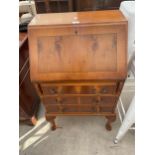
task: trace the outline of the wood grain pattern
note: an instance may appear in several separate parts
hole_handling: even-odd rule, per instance
[[[34,51],[29,55],[33,58],[30,61],[33,73],[32,72],[31,77],[32,81],[43,81],[47,82],[49,80],[81,80],[81,76],[85,80],[91,80],[116,79],[114,78],[123,79],[126,77],[126,69],[127,65],[126,56],[126,52],[127,36],[127,22],[122,14],[118,11],[100,11],[95,13],[88,12],[84,13],[75,13],[53,14],[37,15],[32,21],[29,26],[29,40],[31,43],[30,50]],[[79,18],[80,24],[71,24],[76,14]],[[57,19],[55,20],[47,20],[47,16],[50,19]],[[87,16],[89,17],[87,20]],[[44,65],[40,65],[43,63]]]
[[[116,38],[117,38],[115,34],[107,34],[103,35],[102,34],[98,35],[84,35],[61,37],[42,37],[38,39],[38,72],[41,73],[46,73],[44,72],[50,73],[59,72],[61,73],[66,72],[70,73],[83,72],[93,72],[112,71],[116,71],[117,69],[117,61],[116,63],[117,57],[116,59],[117,53],[117,42]],[[109,60],[110,58],[113,63],[112,64]],[[41,64],[43,63],[44,65]]]
[[[111,131],[111,123],[116,119],[115,108],[127,74],[127,22],[121,12],[117,10],[115,11],[109,11],[65,13],[54,14],[38,15],[33,19],[28,28],[30,49],[30,66],[31,78],[44,105],[46,110],[46,119],[52,123],[52,130],[56,130],[55,117],[61,115],[67,115],[71,116],[76,115],[101,115],[106,116],[107,120],[106,129]]]

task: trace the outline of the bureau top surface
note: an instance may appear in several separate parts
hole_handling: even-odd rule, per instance
[[[33,19],[29,25],[30,27],[37,26],[47,26],[66,25],[79,24],[81,25],[86,24],[109,23],[115,23],[126,22],[126,20],[121,11],[117,10],[108,10],[104,11],[96,11],[80,12],[62,13],[55,13],[41,14],[37,14]]]

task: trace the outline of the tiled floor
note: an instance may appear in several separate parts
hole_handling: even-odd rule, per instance
[[[44,114],[44,109],[41,104],[39,114],[39,120],[36,126],[34,127],[29,126],[25,125],[20,125],[20,155],[134,155],[134,150],[135,152],[134,145],[134,131],[129,131],[125,136],[118,144],[113,144],[113,140],[120,126],[120,122],[118,118],[114,124],[113,122],[113,130],[109,132],[104,127],[106,120],[105,118],[101,116],[71,117],[57,117],[56,120],[57,124],[63,128],[59,128],[55,131],[50,131],[50,124],[45,121]],[[122,99],[125,100],[127,107],[129,103],[133,94],[134,93],[129,91],[128,94],[123,93]]]

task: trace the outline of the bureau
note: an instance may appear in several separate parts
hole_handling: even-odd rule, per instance
[[[108,11],[104,11],[61,13],[37,14],[30,23],[28,29],[30,64],[30,73],[31,79],[46,109],[46,119],[52,123],[52,130],[56,129],[55,117],[61,115],[66,116],[81,115],[79,116],[92,115],[98,115],[107,117],[106,129],[111,131],[112,127],[111,124],[116,118],[115,108],[127,74],[127,21],[123,15],[119,10]]]

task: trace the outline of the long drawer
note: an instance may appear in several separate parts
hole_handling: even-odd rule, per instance
[[[61,113],[65,114],[70,113],[83,113],[81,112],[88,113],[99,113],[108,112],[112,112],[113,108],[113,106],[109,106],[97,105],[99,106],[95,105],[86,104],[84,105],[51,105],[47,104],[49,105],[45,105],[46,111],[46,113],[50,113],[48,114],[53,113],[53,114],[56,113]]]
[[[115,94],[116,92],[116,88],[117,84],[114,82],[111,82],[107,83],[72,83],[68,84],[66,83],[54,84],[44,83],[46,84],[41,84],[41,88],[44,95],[48,95],[65,94],[94,94],[98,93],[105,94]]]
[[[104,105],[112,105],[114,104],[116,100],[116,96],[90,96],[86,97],[88,96],[76,97],[78,96],[74,97],[70,96],[64,97],[59,97],[61,96],[57,97],[50,96],[48,97],[43,97],[42,99],[44,104],[55,105],[55,104],[68,105],[73,104],[71,105],[84,104],[89,104],[93,105],[97,104]]]

